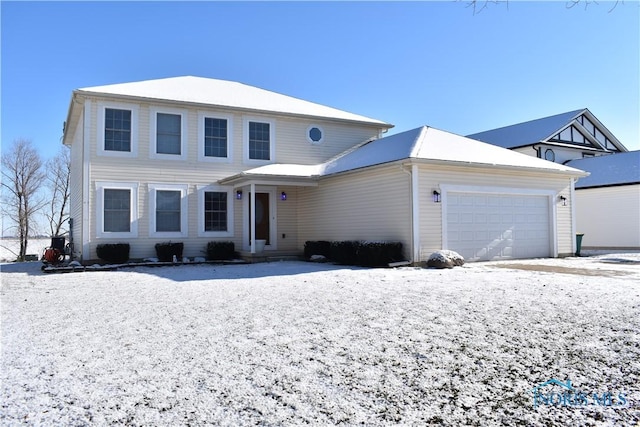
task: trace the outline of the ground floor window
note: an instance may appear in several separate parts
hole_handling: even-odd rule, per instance
[[[116,238],[137,236],[137,183],[101,182],[96,182],[96,211],[97,237],[111,237]]]
[[[187,235],[187,194],[188,186],[177,184],[150,184],[149,187],[151,213],[150,216],[150,235],[154,237],[183,237]]]
[[[198,187],[198,198],[199,204],[198,223],[198,234],[202,237],[206,236],[213,237],[228,237],[233,236],[233,206],[235,199],[233,196],[233,189],[219,186],[210,185]]]

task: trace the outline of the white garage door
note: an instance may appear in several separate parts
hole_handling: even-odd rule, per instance
[[[446,217],[447,227],[446,231],[447,248],[456,251],[469,261],[545,257],[551,256],[549,200],[547,196],[481,193],[448,192],[446,200]]]

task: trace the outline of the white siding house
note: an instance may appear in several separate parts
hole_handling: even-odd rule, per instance
[[[186,256],[201,256],[208,241],[233,241],[237,249],[252,255],[257,251],[255,242],[265,240],[267,254],[300,254],[307,240],[386,240],[402,242],[407,261],[424,261],[432,251],[444,248],[460,251],[469,260],[503,259],[566,255],[574,252],[573,182],[585,172],[428,127],[382,137],[392,124],[238,83],[194,77],[179,77],[74,90],[62,141],[72,149],[71,206],[73,248],[76,257],[87,263],[97,258],[96,247],[101,243],[130,243],[132,258],[154,257],[154,244],[165,241],[184,242]]]

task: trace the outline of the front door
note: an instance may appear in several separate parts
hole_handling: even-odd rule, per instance
[[[266,244],[270,246],[270,212],[269,207],[270,193],[264,193],[256,192],[255,197],[256,206],[255,217],[255,230],[256,240],[266,240]],[[249,214],[249,236],[251,236],[252,229],[251,218]],[[249,197],[249,212],[251,212],[251,197]]]

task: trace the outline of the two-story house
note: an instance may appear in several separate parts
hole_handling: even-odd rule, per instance
[[[574,179],[586,175],[581,171],[428,127],[383,137],[392,124],[235,82],[195,77],[180,77],[78,89],[73,92],[62,142],[71,148],[71,232],[75,255],[83,261],[95,260],[98,243],[129,242],[132,258],[153,257],[155,242],[183,241],[185,256],[201,256],[208,241],[233,240],[237,249],[255,255],[262,240],[268,254],[300,254],[306,240],[390,240],[402,242],[407,260],[416,262],[425,260],[434,249],[455,249],[471,260],[563,255],[573,253],[575,226],[571,206]]]

